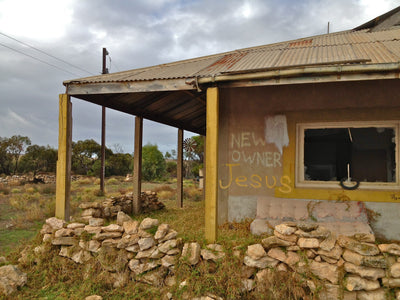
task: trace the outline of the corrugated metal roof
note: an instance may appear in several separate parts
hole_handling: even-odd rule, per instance
[[[393,29],[375,32],[371,32],[367,30],[339,32],[267,45],[249,48],[203,57],[122,72],[96,76],[67,81],[63,84],[74,82],[89,82],[93,83],[104,82],[128,82],[201,77],[209,77],[221,74],[248,72],[252,70],[294,67],[302,65],[324,64],[329,65],[341,63],[361,61],[373,64],[382,63],[400,62],[400,28]]]

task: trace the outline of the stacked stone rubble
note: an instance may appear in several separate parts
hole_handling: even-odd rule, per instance
[[[258,269],[259,273],[268,268],[285,271],[291,271],[306,277],[307,287],[313,291],[319,288],[320,299],[387,299],[389,294],[400,287],[400,244],[384,244],[376,245],[374,235],[356,235],[352,237],[338,236],[322,227],[311,223],[293,223],[289,222],[275,226],[274,235],[262,240],[261,244],[249,245],[244,260],[244,264]],[[313,277],[319,279],[319,284],[312,280]],[[400,295],[396,290],[399,299]]]
[[[259,244],[248,245],[241,268],[243,290],[251,291],[259,286],[261,282],[268,281],[275,271],[288,272],[301,278],[303,293],[313,292],[321,299],[390,299],[389,295],[395,295],[400,300],[400,244],[376,244],[374,235],[356,235],[352,237],[338,236],[321,226],[308,223],[285,223],[275,226],[274,235],[263,239]],[[59,247],[59,254],[80,264],[88,263],[96,259],[114,280],[114,287],[123,286],[129,279],[157,286],[171,286],[176,283],[175,267],[178,262],[190,264],[194,267],[202,261],[217,262],[223,259],[234,259],[226,256],[221,245],[211,244],[202,249],[197,242],[184,243],[177,237],[178,233],[167,224],[159,224],[158,220],[147,218],[139,223],[120,211],[117,215],[117,223],[106,226],[104,218],[89,218],[87,223],[67,223],[55,218],[48,219],[42,229],[43,241]],[[240,247],[231,253],[235,256],[241,258]]]
[[[80,204],[79,207],[83,210],[82,214],[82,218],[88,220],[91,218],[115,218],[120,211],[121,211],[127,214],[131,213],[132,209],[133,193],[128,193],[117,197],[112,197],[102,202],[85,202]],[[144,213],[161,209],[165,207],[163,203],[158,200],[157,193],[149,191],[141,192],[141,198],[142,212]]]
[[[21,185],[27,183],[36,183],[55,184],[56,182],[56,175],[52,174],[36,174],[35,176],[21,175],[14,175],[2,177],[0,177],[0,183],[7,185]],[[72,181],[77,181],[82,179],[86,177],[84,176],[78,175],[74,175],[70,177]]]
[[[201,249],[198,243],[187,243],[183,244],[176,231],[170,228],[168,224],[159,224],[157,219],[146,218],[140,223],[122,212],[118,212],[116,224],[105,225],[105,220],[101,218],[92,218],[88,220],[88,224],[80,223],[68,223],[55,217],[47,219],[41,231],[44,243],[50,243],[54,246],[59,247],[59,255],[70,259],[79,264],[89,263],[97,259],[105,271],[110,272],[110,276],[114,278],[114,287],[122,286],[131,280],[159,286],[175,284],[174,271],[176,263],[180,261],[196,266],[202,256],[204,260],[217,260],[225,256],[220,245],[212,244],[206,249]]]

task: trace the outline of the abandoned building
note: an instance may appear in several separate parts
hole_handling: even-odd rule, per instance
[[[217,239],[218,225],[228,221],[238,221],[248,218],[254,219],[251,228],[254,233],[262,233],[281,221],[300,221],[321,222],[345,233],[369,232],[369,224],[376,234],[389,239],[400,239],[400,42],[400,7],[351,30],[326,34],[244,49],[139,69],[65,81],[66,92],[60,96],[59,159],[57,169],[57,196],[56,217],[68,218],[68,208],[70,183],[72,107],[70,96],[135,116],[135,156],[134,185],[136,197],[133,205],[136,211],[140,211],[140,158],[143,118],[178,128],[178,149],[182,148],[183,129],[206,136],[205,197],[206,239],[213,240]]]

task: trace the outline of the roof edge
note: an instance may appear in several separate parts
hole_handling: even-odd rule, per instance
[[[356,31],[365,29],[369,29],[377,25],[381,22],[388,18],[394,14],[400,11],[400,6],[397,7],[381,15],[376,17],[373,19],[353,29],[353,31]]]
[[[360,74],[367,73],[400,72],[400,62],[395,63],[381,64],[342,65],[328,66],[299,67],[281,70],[273,70],[260,72],[256,72],[236,74],[224,74],[200,78],[194,78],[192,82],[197,81],[197,84],[206,84],[218,82],[236,81],[245,80],[253,80],[274,78],[297,77],[301,76],[304,77],[312,75],[347,74],[347,73]]]

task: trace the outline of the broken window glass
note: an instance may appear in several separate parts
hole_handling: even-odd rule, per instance
[[[362,182],[396,182],[396,157],[395,128],[387,127],[365,127],[361,128],[336,128],[304,129],[304,179],[307,181],[339,181],[346,178]]]

